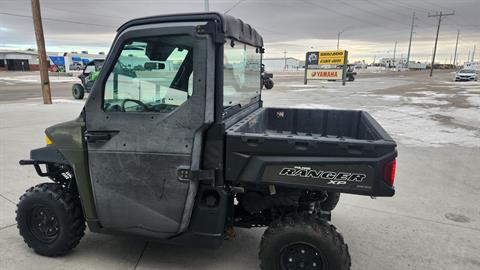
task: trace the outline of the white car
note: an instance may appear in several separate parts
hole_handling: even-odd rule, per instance
[[[458,71],[455,76],[455,81],[477,81],[478,79],[478,71],[471,69],[463,69],[459,71]]]

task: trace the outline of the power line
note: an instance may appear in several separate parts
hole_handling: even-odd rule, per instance
[[[102,18],[106,18],[105,17],[118,19],[127,20],[129,19],[129,17],[119,16],[107,15],[103,13],[102,14],[98,13],[92,13],[90,10],[88,13],[82,12],[82,15],[89,15],[98,17],[101,16]],[[43,9],[51,10],[56,11],[79,15],[78,11],[74,11],[65,9],[63,9],[56,7],[55,8],[42,6],[42,10]]]
[[[416,10],[420,8],[409,7],[404,5],[401,5],[401,3],[393,2],[387,2],[383,1],[380,3],[388,5],[392,5],[398,7],[411,11],[418,11]],[[422,19],[417,17],[416,19],[424,24],[428,26],[432,26],[432,24]],[[377,2],[375,2],[375,5],[379,5],[379,3]],[[422,9],[421,7],[420,9]]]
[[[113,28],[111,27],[115,28],[117,26],[100,24],[91,23],[87,23],[69,20],[59,19],[51,18],[47,18],[45,17],[41,19],[44,21],[47,21],[60,22],[67,23],[78,24],[91,26],[95,26]],[[0,12],[0,15],[4,15],[9,16],[18,17],[31,19],[31,16],[27,15],[11,13],[7,12]]]
[[[348,4],[344,2],[341,0],[336,0],[340,3],[350,8],[353,8],[364,12],[369,14],[374,15],[374,16],[383,18],[389,21],[394,21],[399,22],[402,24],[405,22],[403,21],[394,20],[393,18],[384,16],[375,12],[373,12],[367,9],[364,9],[358,6],[353,6],[352,3],[356,1],[350,1]]]
[[[239,5],[243,2],[247,0],[240,0],[238,1],[234,4],[234,5],[224,12],[224,14],[228,14],[228,13]]]
[[[331,8],[330,9],[327,5],[321,4],[316,3],[318,2],[314,2],[306,0],[300,0],[303,2],[309,5],[310,6],[317,6],[319,7],[323,10],[327,10],[332,13],[342,16],[342,18],[348,18],[356,20],[375,27],[387,29],[390,31],[392,31],[392,28],[382,25],[377,22],[374,22],[366,20],[365,19],[356,17],[349,14],[342,13],[335,9]],[[395,31],[400,31],[397,29],[393,29]]]

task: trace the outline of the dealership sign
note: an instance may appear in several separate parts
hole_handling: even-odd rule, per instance
[[[339,51],[330,51],[312,52],[308,52],[307,55],[307,59],[308,65],[312,66],[313,65],[343,65],[345,62],[346,51],[342,50],[337,50]]]
[[[347,67],[348,61],[348,51],[344,50],[335,50],[333,51],[325,51],[307,52],[305,62],[305,69],[304,84],[307,84],[307,80],[342,80],[345,85]]]
[[[342,80],[343,74],[343,70],[341,69],[321,69],[319,70],[309,70],[307,73],[307,79],[310,80]]]

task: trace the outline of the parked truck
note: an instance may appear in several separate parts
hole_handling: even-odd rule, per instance
[[[31,151],[29,159],[19,161],[23,165],[33,165],[38,175],[50,178],[51,182],[40,184],[27,190],[18,203],[17,216],[18,229],[28,246],[40,255],[57,256],[65,254],[75,247],[84,235],[85,223],[92,232],[128,234],[172,243],[218,247],[235,227],[267,227],[260,244],[260,265],[262,269],[318,269],[341,270],[349,269],[351,264],[348,248],[342,236],[330,222],[331,211],[340,193],[389,197],[394,195],[396,143],[366,111],[286,108],[266,108],[261,105],[261,57],[264,50],[263,38],[249,25],[228,15],[212,13],[155,16],[131,20],[120,27],[109,53],[82,111],[77,119],[46,128],[46,146]],[[136,59],[145,63],[171,61],[174,68],[166,70],[161,68],[149,70],[148,74],[132,65],[121,64],[131,54],[127,48],[132,46],[143,49]]]

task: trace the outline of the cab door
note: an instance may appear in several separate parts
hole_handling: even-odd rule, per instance
[[[207,107],[207,76],[213,76],[213,68],[207,67],[205,59],[214,56],[214,49],[209,36],[197,34],[195,26],[183,24],[177,26],[170,24],[166,27],[156,26],[138,26],[127,29],[119,34],[96,82],[92,93],[85,106],[86,132],[85,136],[88,148],[88,159],[97,212],[102,227],[113,230],[158,237],[167,237],[182,231],[187,227],[197,187],[197,183],[177,177],[180,168],[198,169],[202,142],[203,131],[213,119],[212,110]]]

